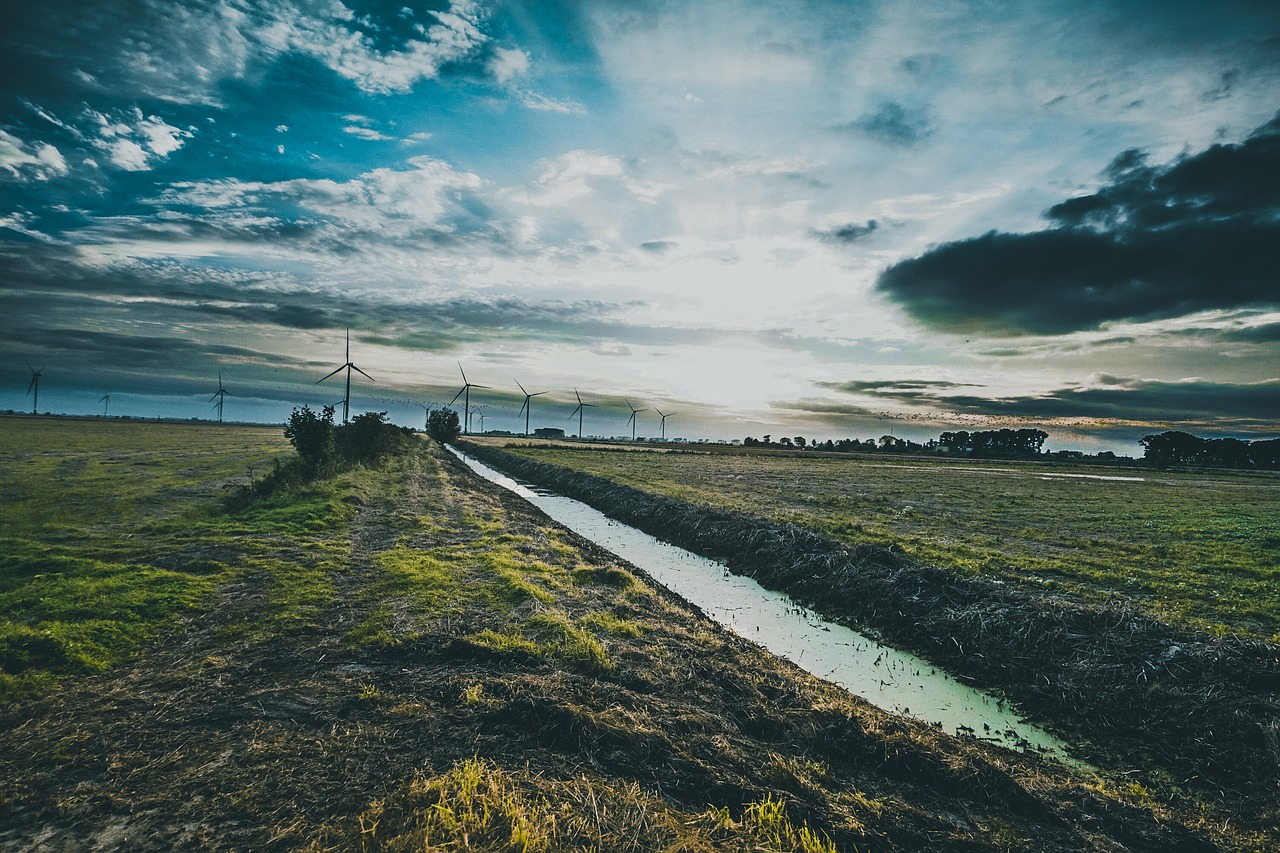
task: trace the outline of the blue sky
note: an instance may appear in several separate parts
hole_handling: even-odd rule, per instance
[[[344,329],[351,327],[352,359],[377,382],[356,381],[351,405],[418,424],[424,404],[448,402],[466,370],[489,428],[521,429],[519,383],[537,391],[533,424],[576,430],[574,388],[600,406],[587,414],[587,434],[629,435],[627,403],[671,413],[669,436],[932,437],[944,429],[1042,426],[1052,446],[1137,452],[1136,437],[1162,428],[1247,437],[1272,436],[1280,399],[1280,8],[1271,2],[722,2],[370,3],[298,0],[50,2],[39,7],[3,2],[0,21],[0,408],[29,409],[30,365],[41,370],[41,411],[109,413],[208,417],[221,370],[228,418],[282,421],[294,405],[335,403],[342,388],[314,382],[342,362]],[[641,435],[659,431],[653,411],[638,416]]]

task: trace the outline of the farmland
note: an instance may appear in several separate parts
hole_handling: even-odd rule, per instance
[[[1158,791],[1128,775],[1092,776],[894,717],[777,660],[713,625],[608,553],[556,527],[510,494],[479,481],[430,442],[376,467],[354,468],[228,509],[220,499],[288,450],[278,430],[0,418],[5,470],[0,601],[6,695],[0,705],[0,848],[127,850],[208,849],[760,850],[1017,849],[1267,849],[1275,834],[1254,817],[1176,790]]]
[[[919,560],[965,575],[988,577],[1089,602],[1101,602],[1120,597],[1163,620],[1220,635],[1231,633],[1273,641],[1280,640],[1280,477],[1220,471],[1180,472],[984,461],[803,455],[631,452],[610,452],[544,447],[510,447],[522,455],[702,505],[733,509],[800,526],[845,542],[894,546]]]

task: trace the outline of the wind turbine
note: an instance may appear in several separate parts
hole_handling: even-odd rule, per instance
[[[661,417],[661,440],[665,442],[665,422],[666,418],[676,413],[663,413],[655,408],[655,412]]]
[[[578,405],[569,417],[572,418],[575,413],[579,418],[579,429],[578,438],[583,439],[583,410],[587,407],[597,407],[596,405],[583,402],[576,388],[574,388],[575,396],[578,402]]]
[[[636,409],[629,401],[624,398],[625,401],[631,410],[631,414],[628,422],[632,425],[633,432],[632,439],[634,442],[636,438],[637,414],[648,410],[646,409]]]
[[[225,397],[230,393],[224,388],[222,378],[222,372],[219,370],[219,386],[218,391],[211,396],[209,402],[217,401],[215,405],[218,413],[218,419],[219,423],[223,423],[223,412]]]
[[[343,424],[348,423],[349,417],[350,388],[351,380],[351,371],[354,370],[375,382],[371,377],[357,366],[353,364],[350,358],[350,343],[349,326],[346,330],[346,350],[345,363],[315,383],[318,384],[346,369],[346,388],[343,400]]]
[[[450,406],[460,397],[464,397],[464,434],[470,434],[469,427],[470,422],[471,410],[469,403],[469,391],[472,387],[488,389],[488,386],[476,385],[468,381],[459,361],[458,364],[460,372],[464,381],[464,385],[450,402]]]
[[[474,413],[480,417],[480,426],[481,434],[484,434],[484,421],[485,417],[483,408],[480,406],[476,406],[473,410]]]
[[[33,394],[33,405],[32,414],[36,416],[38,409],[38,399],[39,381],[41,377],[43,369],[37,370],[28,362],[27,362],[32,374],[32,377],[27,392],[28,396]]]
[[[424,431],[429,429],[429,421],[432,409],[429,403],[416,402],[416,405],[424,409]]]
[[[110,394],[104,394],[100,398],[99,402],[104,402],[104,418],[108,415],[109,408]]]
[[[529,429],[531,410],[531,398],[543,395],[550,392],[543,392],[529,393],[517,380],[517,384],[524,395],[524,400],[520,411],[526,415],[526,427],[524,435],[527,438],[529,434]]]

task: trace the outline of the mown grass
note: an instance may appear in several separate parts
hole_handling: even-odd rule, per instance
[[[567,449],[510,448],[522,455],[697,503],[730,508],[805,527],[847,542],[897,545],[915,558],[965,574],[978,574],[1098,602],[1119,595],[1164,620],[1220,634],[1232,632],[1274,641],[1280,640],[1280,477],[1217,471],[1199,473],[919,459],[908,460],[630,452],[614,453]],[[1084,475],[1099,475],[1143,478],[1139,481],[1100,480]]]
[[[309,624],[333,594],[332,574],[343,569],[347,547],[344,535],[369,475],[356,471],[257,501],[241,512],[223,512],[221,497],[267,471],[273,461],[292,451],[278,428],[0,418],[0,464],[5,471],[0,509],[0,703],[37,693],[64,676],[101,671],[130,657],[179,620],[200,612],[218,588],[236,579],[260,578],[266,608],[229,621],[224,630],[240,639],[256,639]]]

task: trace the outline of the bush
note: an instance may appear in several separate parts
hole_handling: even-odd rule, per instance
[[[387,412],[366,412],[355,417],[347,424],[342,425],[335,430],[335,443],[338,454],[346,460],[363,463],[372,462],[403,449],[406,445],[409,430],[387,422]]]
[[[311,466],[320,467],[334,456],[336,448],[335,441],[334,406],[325,406],[319,415],[305,405],[299,409],[294,409],[284,429],[284,433],[300,456]]]

